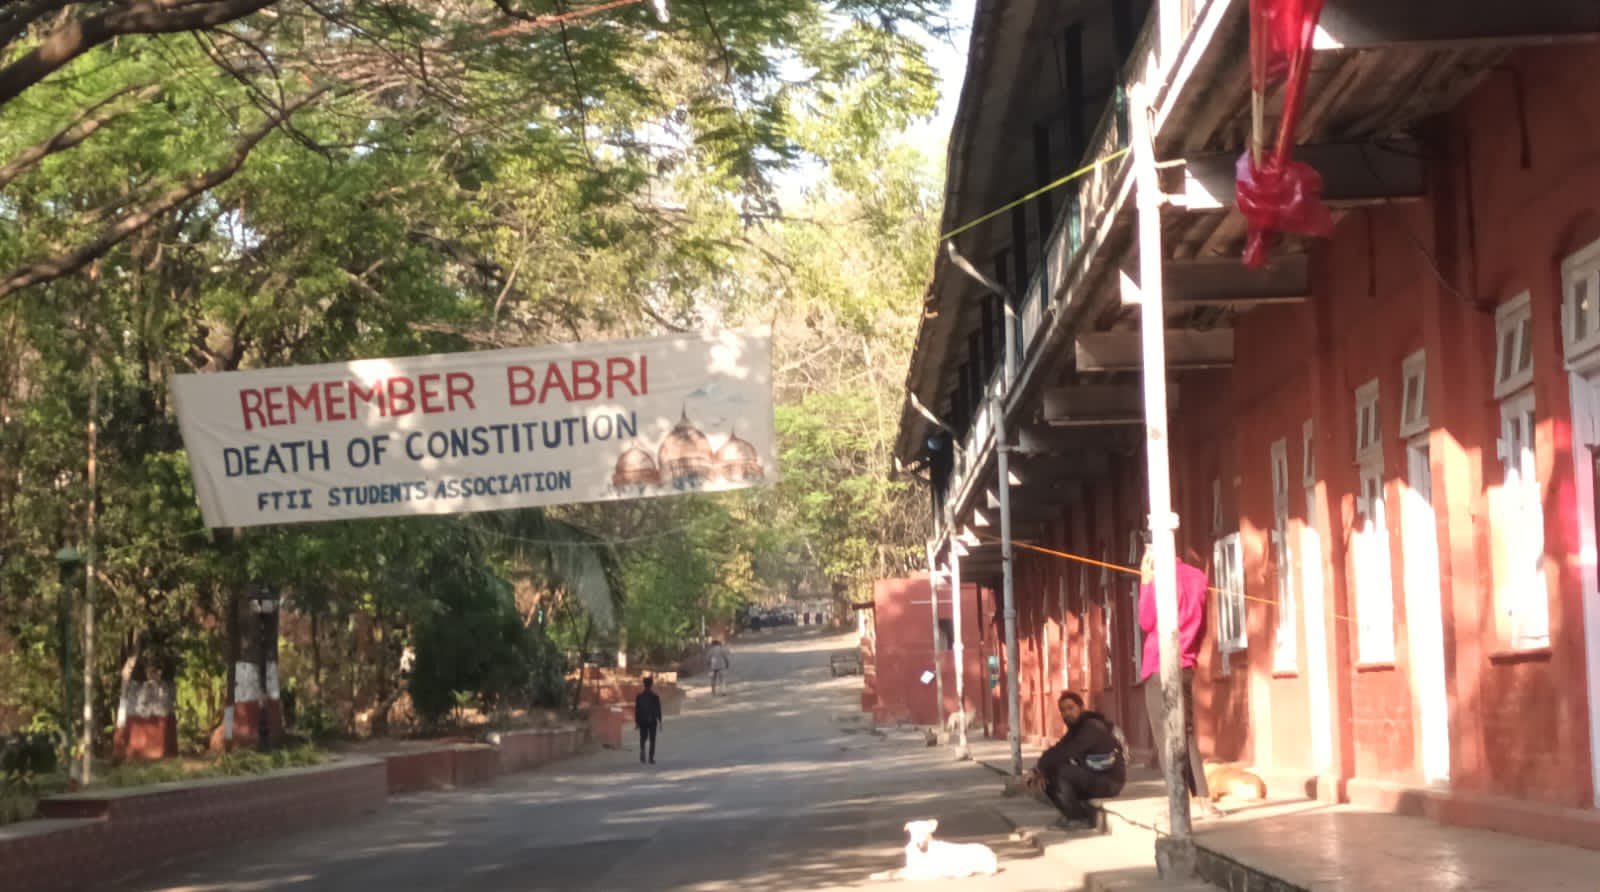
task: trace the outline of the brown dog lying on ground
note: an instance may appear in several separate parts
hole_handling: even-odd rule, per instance
[[[1226,798],[1237,800],[1257,801],[1266,799],[1266,786],[1261,778],[1238,763],[1215,763],[1209,762],[1203,767],[1211,797],[1214,802]]]

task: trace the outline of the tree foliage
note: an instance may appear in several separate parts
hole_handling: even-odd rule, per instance
[[[71,628],[83,581],[58,579],[55,550],[85,541],[86,506],[97,503],[98,717],[109,723],[121,679],[134,672],[177,678],[186,731],[197,741],[209,732],[225,694],[231,612],[246,580],[275,583],[308,629],[292,657],[304,698],[335,705],[340,726],[381,720],[408,683],[399,670],[408,647],[418,660],[408,688],[426,713],[463,690],[487,708],[509,698],[548,699],[555,648],[588,649],[623,636],[662,656],[747,598],[849,588],[909,564],[920,503],[892,474],[886,443],[898,418],[898,378],[930,249],[930,194],[920,158],[891,136],[932,107],[933,78],[908,28],[937,27],[935,6],[920,0],[698,0],[674,4],[670,25],[637,4],[590,16],[561,0],[195,0],[187,3],[21,0],[0,8],[0,723],[65,726],[77,707],[62,698],[63,615]],[[762,493],[466,518],[391,520],[227,535],[203,530],[167,390],[174,374],[610,337],[724,324],[772,324],[778,337],[782,485]],[[85,434],[91,378],[99,393],[98,489],[87,492]],[[797,179],[820,184],[795,197]]]

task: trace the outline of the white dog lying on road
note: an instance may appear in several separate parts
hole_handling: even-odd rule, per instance
[[[904,849],[906,861],[903,869],[874,875],[874,879],[927,880],[997,874],[999,870],[996,854],[983,844],[959,844],[933,840],[933,834],[939,825],[936,819],[909,822],[904,826],[911,840]]]

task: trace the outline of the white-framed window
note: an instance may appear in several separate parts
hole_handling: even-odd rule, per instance
[[[1090,686],[1090,647],[1091,637],[1088,626],[1090,597],[1089,582],[1090,578],[1088,565],[1079,563],[1078,597],[1078,628],[1080,640],[1080,675],[1085,691]]]
[[[1289,470],[1287,440],[1281,439],[1272,444],[1270,452],[1274,515],[1273,526],[1269,533],[1277,599],[1277,623],[1275,633],[1273,666],[1274,672],[1293,672],[1298,670],[1298,614],[1292,577],[1289,536]]]
[[[1497,447],[1503,470],[1503,482],[1499,500],[1492,511],[1501,539],[1505,561],[1497,602],[1502,615],[1504,633],[1513,648],[1543,647],[1549,645],[1549,605],[1544,570],[1544,517],[1535,459],[1535,401],[1531,388],[1501,401],[1501,437]]]
[[[1380,392],[1378,379],[1374,378],[1358,388],[1355,393],[1356,421],[1356,457],[1359,464],[1368,464],[1376,455],[1381,463],[1382,445],[1380,416],[1378,410],[1378,404]]]
[[[1299,541],[1301,599],[1308,609],[1307,622],[1321,627],[1325,621],[1320,614],[1324,601],[1323,582],[1323,561],[1321,537],[1317,517],[1317,498],[1315,486],[1309,486],[1304,489],[1305,517],[1300,529]],[[1318,658],[1314,645],[1308,643],[1309,656],[1313,660]],[[1312,633],[1308,625],[1308,642]]]
[[[1224,658],[1221,663],[1223,674],[1230,672],[1227,655],[1245,650],[1248,644],[1246,603],[1244,585],[1242,543],[1239,533],[1232,533],[1215,540],[1213,548],[1213,580],[1217,591],[1218,647]]]
[[[1312,419],[1307,419],[1302,425],[1302,485],[1306,487],[1313,487],[1317,484],[1315,455],[1314,424]]]
[[[1496,366],[1494,396],[1499,399],[1530,385],[1533,380],[1533,347],[1531,337],[1531,294],[1526,292],[1500,306],[1496,313]]]
[[[1063,571],[1058,577],[1058,596],[1060,623],[1060,658],[1061,690],[1069,690],[1071,686],[1070,679],[1070,630],[1068,624],[1067,576]]]
[[[1354,537],[1352,553],[1355,563],[1357,617],[1357,660],[1362,664],[1392,663],[1395,656],[1394,605],[1383,469],[1380,455],[1378,460],[1363,465],[1360,476],[1360,493],[1357,500],[1358,529]]]
[[[1566,259],[1562,265],[1563,293],[1563,341],[1567,360],[1575,360],[1600,347],[1600,242],[1595,242]]]
[[[1049,639],[1051,620],[1048,601],[1043,601],[1039,606],[1040,620],[1038,627],[1040,636],[1039,643],[1039,654],[1041,662],[1041,674],[1045,688],[1048,692],[1051,682],[1051,662],[1050,658],[1051,650]]]
[[[1323,590],[1323,554],[1318,522],[1317,484],[1314,437],[1314,420],[1306,419],[1302,426],[1302,478],[1304,501],[1304,517],[1297,543],[1300,569],[1300,584],[1299,599],[1306,607],[1308,658],[1316,662],[1323,657],[1322,648],[1317,642],[1322,640],[1324,595]]]
[[[1101,593],[1104,670],[1103,686],[1104,690],[1111,690],[1114,686],[1114,623],[1115,601],[1110,568],[1111,554],[1110,545],[1101,545],[1100,558],[1102,564],[1100,578]]]
[[[1402,364],[1402,409],[1399,435],[1403,438],[1409,438],[1425,431],[1429,428],[1427,404],[1427,369],[1426,354],[1424,350],[1419,350],[1407,357]]]

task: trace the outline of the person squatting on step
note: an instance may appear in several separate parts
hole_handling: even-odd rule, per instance
[[[1059,741],[1042,754],[1035,767],[1024,774],[1023,781],[1028,788],[1045,794],[1062,813],[1066,824],[1094,826],[1095,811],[1089,800],[1112,798],[1120,793],[1126,778],[1125,749],[1113,723],[1101,714],[1086,710],[1081,695],[1068,691],[1059,696],[1058,707],[1068,731]]]

